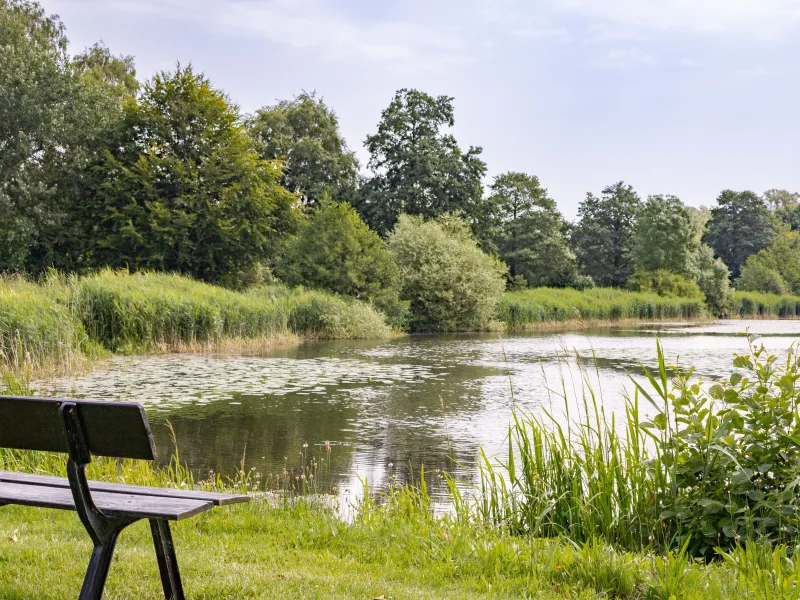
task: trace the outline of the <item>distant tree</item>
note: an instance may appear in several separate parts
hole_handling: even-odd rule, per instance
[[[453,98],[445,96],[434,97],[416,90],[403,89],[398,91],[388,108],[384,110],[376,133],[367,137],[366,144],[370,157],[368,166],[372,174],[359,191],[354,205],[367,223],[382,235],[390,232],[401,213],[429,218],[435,218],[445,213],[460,212],[473,223],[476,219],[482,199],[482,178],[486,171],[486,165],[480,158],[481,148],[471,147],[465,152],[461,150],[453,136],[441,131],[454,125]]]
[[[778,228],[778,222],[763,199],[749,191],[739,192],[724,190],[717,199],[718,205],[711,210],[711,217],[702,241],[712,247],[716,256],[720,257],[730,269],[733,277],[738,277],[741,267],[749,256],[769,246],[775,238]]]
[[[579,219],[573,230],[571,237],[571,245],[583,270],[592,278],[597,285],[621,287],[625,285],[633,270],[631,255],[637,213],[641,205],[639,197],[630,185],[620,182],[605,188],[599,197],[589,193],[580,206],[578,214]]]
[[[249,129],[255,140],[258,153],[263,159],[283,161],[283,171],[280,182],[287,190],[299,195],[306,205],[315,205],[323,194],[328,194],[336,200],[350,200],[354,194],[359,165],[354,153],[349,150],[339,130],[338,120],[334,112],[317,95],[304,92],[292,100],[285,100],[259,110],[249,122]]]
[[[401,297],[411,303],[410,328],[419,331],[450,331],[484,329],[489,326],[495,317],[495,310],[505,288],[505,266],[498,260],[481,251],[466,222],[451,215],[444,215],[437,220],[426,221],[417,216],[401,215],[395,228],[386,241],[400,269],[401,283]]]
[[[791,192],[784,190],[771,189],[764,193],[763,198],[769,207],[773,210],[776,217],[793,231],[800,229],[800,193]]]
[[[541,286],[559,287],[574,284],[577,278],[577,264],[574,255],[567,246],[565,233],[566,225],[553,200],[548,197],[546,189],[541,186],[538,177],[516,172],[509,172],[496,177],[491,187],[491,194],[486,203],[491,214],[483,223],[490,224],[485,235],[488,239],[482,246],[495,252],[509,266],[509,279],[513,281],[521,277],[532,287]]]
[[[276,274],[287,283],[293,286],[300,285],[323,289],[370,302],[386,313],[394,325],[401,325],[405,312],[405,306],[398,300],[399,270],[384,241],[361,220],[355,210],[348,203],[334,203],[323,198],[319,207],[310,217],[299,233],[287,245],[282,259],[276,269]]]
[[[665,270],[682,275],[689,275],[693,266],[693,259],[699,244],[695,241],[696,225],[688,208],[677,197],[656,195],[649,197],[638,212],[632,246],[631,256],[636,270],[651,271]]]
[[[202,76],[189,67],[157,74],[144,88],[139,98],[125,103],[124,117],[93,169],[96,184],[81,208],[93,264],[182,272],[207,281],[232,282],[259,261],[274,259],[277,240],[297,228],[296,198],[277,184],[281,171],[272,163],[259,158],[234,106]]]
[[[789,293],[800,294],[800,233],[790,232],[777,237],[774,244],[748,257],[741,269],[740,275],[736,282],[736,288],[747,291],[758,291],[774,293]]]

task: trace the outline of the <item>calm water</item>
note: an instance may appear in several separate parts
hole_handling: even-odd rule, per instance
[[[174,429],[182,459],[200,474],[234,472],[244,457],[246,466],[264,474],[280,472],[284,465],[297,466],[305,443],[307,453],[326,458],[325,442],[332,444],[330,480],[345,492],[360,488],[359,478],[368,478],[370,486],[383,487],[391,475],[403,480],[411,469],[454,469],[449,456],[461,464],[459,476],[467,480],[474,476],[474,457],[481,445],[488,453],[502,456],[510,413],[514,403],[534,411],[552,407],[560,415],[565,402],[557,397],[565,388],[571,403],[581,395],[581,377],[575,354],[588,358],[592,387],[600,390],[606,410],[622,410],[622,392],[632,387],[627,371],[636,372],[639,364],[656,367],[655,338],[660,337],[670,362],[696,367],[699,377],[710,379],[730,373],[733,352],[746,352],[748,341],[737,333],[747,329],[764,337],[758,342],[783,353],[800,335],[799,321],[735,321],[693,327],[666,325],[637,328],[600,329],[556,334],[413,337],[377,342],[343,342],[314,344],[253,356],[178,355],[113,359],[107,369],[80,378],[40,382],[38,393],[99,399],[137,401],[146,406],[163,457],[172,451],[167,421]]]

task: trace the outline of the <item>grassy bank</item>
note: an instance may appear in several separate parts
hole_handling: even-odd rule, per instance
[[[419,486],[395,486],[376,503],[366,493],[351,522],[343,522],[331,509],[309,497],[257,494],[249,505],[218,509],[176,526],[176,541],[189,595],[198,598],[491,598],[668,600],[689,599],[796,600],[800,595],[800,574],[795,550],[800,541],[799,442],[800,358],[793,352],[783,361],[754,346],[748,355],[736,357],[731,377],[706,385],[666,364],[660,351],[658,370],[628,400],[624,434],[588,387],[582,410],[562,426],[554,419],[516,413],[509,428],[510,460],[499,463],[482,456],[478,495],[467,499],[451,484],[452,513],[436,516],[423,479]],[[0,598],[69,598],[79,588],[90,546],[75,514],[11,506],[0,509]],[[110,580],[108,598],[159,597],[159,583],[147,528],[139,523],[123,535]],[[177,460],[160,471],[143,462],[102,460],[92,464],[92,478],[156,485],[229,487],[253,492],[257,484],[244,469],[232,482],[195,482]],[[0,468],[58,474],[65,467],[61,456],[0,450]],[[640,419],[639,401],[650,403],[656,412],[650,420]]]
[[[606,288],[597,288],[584,290],[548,288],[538,288],[527,290],[505,293],[498,309],[498,318],[511,330],[521,330],[546,326],[550,324],[579,321],[616,322],[624,321],[691,320],[706,318],[707,314],[704,303],[701,299],[677,298],[666,298],[653,294]]]
[[[256,348],[293,339],[381,338],[392,334],[382,314],[363,303],[322,292],[289,288],[279,285],[257,287],[244,292],[237,292],[199,282],[174,274],[141,273],[135,274],[106,270],[87,278],[68,278],[53,275],[37,284],[20,278],[0,278],[0,360],[12,373],[29,368],[39,375],[55,370],[71,370],[103,352],[150,352]]]

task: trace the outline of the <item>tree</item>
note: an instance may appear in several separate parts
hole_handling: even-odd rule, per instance
[[[687,277],[692,271],[694,257],[698,249],[698,245],[695,241],[695,222],[688,208],[676,197],[671,196],[651,195],[638,212],[633,240],[631,256],[636,270],[649,271],[664,270]]]
[[[420,216],[401,215],[394,230],[387,238],[387,243],[400,269],[402,298],[411,302],[410,326],[415,331],[451,331],[485,329],[493,321],[497,304],[501,298],[505,287],[505,267],[499,260],[482,252],[465,221],[451,215],[444,215],[437,220],[426,221]]]
[[[574,256],[567,246],[565,236],[566,225],[553,200],[548,197],[546,189],[541,186],[537,177],[522,173],[510,172],[496,177],[491,187],[492,192],[486,204],[489,208],[490,216],[483,220],[485,230],[483,248],[497,252],[499,256],[509,267],[509,278],[512,282],[521,277],[532,287],[542,286],[561,287],[577,283],[577,265]]]
[[[59,214],[58,198],[45,176],[51,162],[60,160],[59,150],[68,145],[72,128],[71,109],[75,86],[70,70],[63,25],[56,16],[48,16],[38,4],[24,0],[0,0],[0,129],[0,212],[4,216],[0,225],[0,270],[18,270],[27,267],[33,248],[41,243],[41,233]]]
[[[800,234],[793,232],[780,235],[773,245],[758,252],[748,257],[741,269],[740,275],[736,282],[737,288],[747,291],[757,291],[781,294],[789,293],[800,294]]]
[[[322,203],[299,233],[287,245],[284,256],[276,270],[276,274],[287,283],[293,286],[301,285],[328,290],[340,294],[371,302],[387,314],[394,325],[401,325],[405,312],[403,304],[398,300],[399,270],[383,240],[362,221],[354,209],[348,203],[336,203],[322,199]]]
[[[763,198],[769,207],[773,210],[776,217],[793,231],[800,229],[800,193],[796,193],[785,190],[771,189],[764,193]]]
[[[620,287],[625,285],[633,270],[631,255],[636,216],[641,204],[638,196],[630,185],[626,185],[621,181],[604,189],[600,197],[588,193],[586,198],[580,205],[578,214],[579,220],[572,233],[571,244],[579,263],[587,274],[599,285]]]
[[[711,217],[707,225],[707,229],[702,241],[712,247],[716,256],[720,257],[730,269],[733,276],[738,278],[741,267],[749,256],[769,246],[775,238],[778,228],[778,223],[765,201],[751,191],[737,192],[725,189],[717,199],[718,206],[711,210]]]
[[[367,223],[383,236],[390,232],[401,213],[432,218],[451,212],[460,212],[474,223],[482,198],[481,180],[487,167],[480,158],[481,148],[471,147],[465,152],[461,150],[453,136],[442,132],[442,128],[454,126],[453,98],[445,96],[434,97],[416,90],[403,89],[398,91],[388,108],[384,110],[376,133],[367,137],[366,144],[370,157],[368,166],[372,173],[357,195],[354,205]]]
[[[312,93],[303,93],[292,100],[285,100],[259,110],[249,122],[249,129],[256,142],[257,151],[263,159],[283,161],[283,173],[279,182],[288,190],[299,195],[306,205],[315,205],[323,194],[328,194],[337,200],[350,200],[355,192],[356,182],[359,166],[354,154],[348,148],[339,130],[338,120],[334,112]]]
[[[296,199],[276,183],[281,174],[277,165],[259,158],[234,106],[201,75],[180,66],[173,72],[161,72],[146,84],[140,98],[126,101],[123,119],[93,169],[95,186],[82,208],[82,221],[86,224],[92,263],[117,267],[176,271],[209,281],[230,283],[260,261],[274,259],[277,240],[297,228]]]

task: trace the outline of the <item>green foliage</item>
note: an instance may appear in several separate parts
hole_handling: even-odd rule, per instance
[[[800,234],[793,232],[780,235],[772,245],[749,257],[741,269],[740,277],[736,281],[737,288],[747,291],[757,291],[778,294],[800,294]]]
[[[289,289],[282,286],[256,288],[245,293],[236,292],[173,274],[117,272],[106,270],[96,275],[82,279],[77,283],[76,308],[90,337],[113,351],[120,352],[182,348],[196,344],[219,343],[227,339],[269,338],[291,333],[324,338],[388,336],[390,332],[381,315],[362,303],[341,299],[326,293]]]
[[[668,270],[661,269],[653,271],[636,270],[629,280],[628,287],[634,291],[647,292],[653,292],[660,296],[670,298],[703,298],[703,293],[695,282],[683,276]]]
[[[477,219],[482,199],[481,181],[487,167],[480,158],[481,148],[471,147],[465,152],[460,149],[453,135],[442,132],[442,128],[454,126],[453,98],[445,96],[434,97],[416,90],[401,89],[396,94],[388,108],[384,110],[376,133],[367,137],[366,146],[370,154],[369,167],[373,176],[365,182],[354,201],[354,206],[368,224],[382,235],[389,234],[401,213],[429,218],[436,218],[446,213],[459,211],[469,219]]]
[[[702,298],[666,298],[653,293],[646,293],[607,288],[597,288],[580,291],[572,289],[539,288],[530,290],[506,292],[498,308],[498,318],[511,330],[522,330],[550,323],[578,320],[614,321],[629,319],[647,320],[662,319],[696,319],[705,316],[705,309]]]
[[[638,212],[635,231],[632,243],[631,257],[637,271],[657,271],[664,270],[685,276],[689,275],[692,269],[693,258],[697,250],[698,245],[695,241],[696,224],[688,208],[675,196],[650,196]]]
[[[693,269],[696,282],[706,299],[706,303],[712,315],[719,316],[727,313],[731,310],[733,298],[733,290],[730,284],[730,272],[722,260],[714,257],[713,249],[702,243],[695,254]]]
[[[532,287],[547,286],[561,287],[573,285],[578,280],[577,265],[574,256],[567,246],[565,236],[566,225],[553,200],[547,196],[547,190],[542,188],[537,177],[519,173],[511,172],[497,176],[491,187],[492,192],[483,207],[489,214],[480,221],[482,233],[479,237],[484,250],[495,252],[509,267],[509,281],[522,276]]]
[[[800,468],[800,418],[798,414],[800,358],[793,347],[782,363],[762,347],[751,346],[750,354],[735,356],[731,377],[708,385],[694,379],[693,370],[683,371],[666,364],[659,344],[657,373],[644,369],[645,383],[633,377],[634,394],[628,398],[624,421],[619,425],[602,410],[601,398],[586,384],[578,414],[564,423],[549,411],[542,416],[516,411],[509,432],[509,461],[501,465],[484,456],[478,510],[484,519],[532,536],[563,536],[581,544],[598,538],[629,549],[655,548],[665,552],[679,547],[684,554],[710,559],[749,540],[772,546],[797,540],[800,533],[800,495],[798,487]],[[656,565],[660,589],[679,586],[686,565],[681,556],[668,558]],[[655,412],[651,420],[641,418],[640,401],[646,401]],[[562,374],[562,392],[552,391],[567,403],[567,376]],[[581,363],[581,379],[588,382],[588,376]]]
[[[259,110],[249,123],[249,130],[255,141],[257,150],[261,158],[268,160],[281,160],[283,167],[280,182],[282,186],[301,197],[305,204],[315,205],[326,193],[337,200],[348,200],[354,195],[359,165],[354,154],[348,148],[339,130],[338,120],[334,112],[312,93],[303,93],[291,100],[285,100]]]
[[[738,277],[742,266],[748,257],[771,245],[777,233],[778,222],[764,200],[751,191],[737,192],[725,189],[717,199],[718,206],[712,209],[706,232],[703,236],[703,242],[712,247],[716,255],[722,259],[731,271],[733,277]]]
[[[600,286],[623,287],[633,271],[631,256],[637,214],[641,206],[640,199],[631,186],[619,182],[605,188],[599,198],[589,193],[578,209],[579,222],[574,226],[571,237],[571,245],[583,270]]]
[[[279,169],[256,155],[246,131],[238,122],[238,113],[222,93],[212,88],[209,81],[189,67],[157,74],[145,87],[139,99],[125,103],[125,117],[115,138],[108,145],[100,162],[95,167],[96,186],[82,208],[82,221],[89,229],[91,263],[136,269],[152,269],[182,272],[207,281],[234,283],[238,275],[273,253],[278,238],[296,228],[295,198],[278,185]]]
[[[401,283],[401,298],[410,301],[411,310],[410,325],[414,331],[445,331],[478,330],[490,327],[505,286],[504,277],[506,269],[498,260],[483,253],[478,246],[466,223],[458,218],[447,215],[435,221],[425,221],[420,217],[402,215],[387,242],[400,269]]]
[[[323,200],[299,234],[290,241],[285,249],[283,258],[276,269],[276,274],[291,286],[303,285],[326,290],[370,302],[391,317],[394,324],[401,325],[407,308],[398,298],[399,270],[383,240],[360,219],[357,212],[347,203],[335,203]]]

